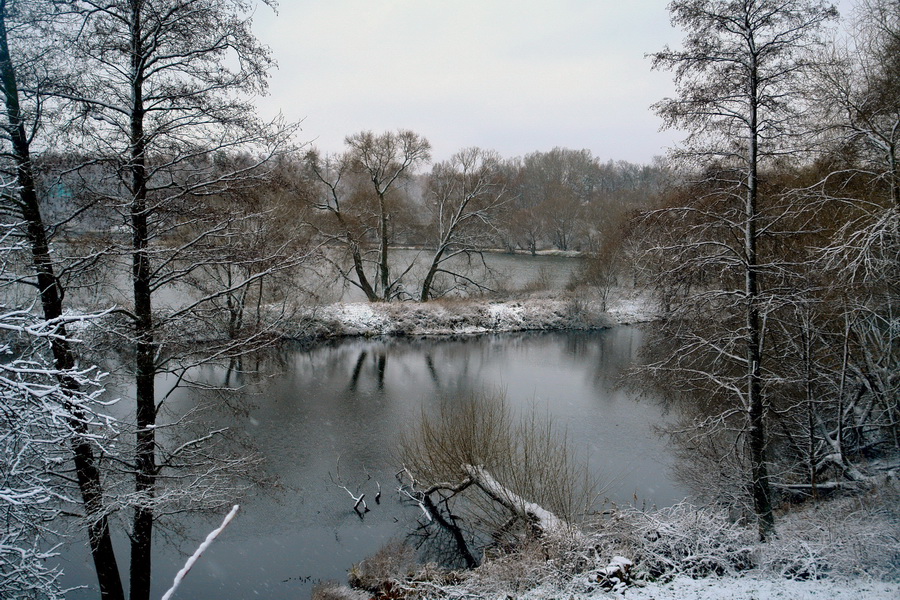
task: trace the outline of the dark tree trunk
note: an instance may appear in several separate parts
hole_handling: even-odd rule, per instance
[[[155,442],[156,409],[155,400],[156,350],[152,309],[151,265],[148,252],[150,211],[147,200],[146,143],[144,136],[143,70],[142,25],[142,0],[131,0],[131,48],[132,98],[130,132],[130,161],[129,168],[131,176],[132,266],[136,347],[136,407],[135,490],[138,503],[134,510],[131,540],[130,600],[149,600],[152,565],[151,552],[154,517],[153,503],[156,479]]]
[[[380,222],[380,258],[379,267],[383,301],[390,301],[390,289],[389,291],[390,282],[388,252],[389,230],[389,220],[384,195],[379,192]]]
[[[423,302],[427,302],[431,297],[431,288],[439,267],[441,263],[445,248],[442,246],[435,254],[427,274],[423,281],[420,299]]]
[[[758,255],[757,250],[758,230],[758,146],[760,134],[758,128],[758,95],[759,77],[756,66],[755,48],[751,47],[752,65],[749,78],[750,106],[750,148],[744,231],[745,237],[746,267],[745,280],[747,344],[747,400],[749,411],[749,443],[751,466],[751,486],[755,512],[758,519],[760,536],[764,541],[774,529],[774,517],[766,458],[767,439],[764,400],[762,394],[761,360],[762,356],[761,342],[762,328],[759,311]]]
[[[347,236],[351,251],[352,257],[354,264],[354,269],[357,275],[358,283],[360,288],[366,295],[368,301],[375,302],[379,300],[378,295],[372,287],[366,275],[359,246],[348,232]]]
[[[16,164],[19,201],[19,208],[25,221],[26,235],[31,251],[43,313],[46,320],[59,319],[63,313],[63,292],[54,271],[49,246],[36,192],[29,145],[20,108],[17,79],[8,44],[6,21],[6,0],[0,0],[0,71],[14,159]],[[91,445],[87,439],[83,412],[76,406],[71,405],[64,407],[70,412],[69,425],[75,434],[70,443],[74,461],[77,481],[88,522],[89,544],[103,600],[124,600],[124,594],[104,506],[101,477]],[[75,367],[74,355],[66,337],[65,324],[59,323],[56,332],[60,336],[49,339],[55,368],[63,373]],[[61,374],[58,379],[65,391],[80,392],[79,384],[72,378]]]

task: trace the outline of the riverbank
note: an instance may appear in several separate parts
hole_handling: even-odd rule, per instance
[[[364,590],[335,585],[319,587],[312,596],[314,600],[389,598],[549,600],[556,597],[574,600],[762,600],[766,599],[811,600],[824,598],[844,600],[883,600],[900,597],[900,545],[897,538],[900,522],[900,488],[895,477],[886,477],[876,486],[863,493],[805,504],[779,516],[774,537],[760,543],[754,527],[736,523],[723,509],[695,507],[685,503],[659,509],[624,507],[608,512],[603,519],[583,525],[577,537],[550,543],[531,540],[505,553],[486,557],[480,566],[470,571],[451,571],[404,561],[396,545],[353,567],[351,581]]]
[[[658,317],[658,312],[649,296],[635,292],[620,293],[605,302],[589,294],[547,298],[536,297],[504,301],[473,299],[438,300],[425,303],[415,302],[373,303],[363,302],[334,304],[304,308],[295,317],[286,335],[296,339],[317,339],[356,336],[457,336],[528,331],[563,330],[590,330],[652,321]]]

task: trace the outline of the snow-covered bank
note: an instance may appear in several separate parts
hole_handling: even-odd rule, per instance
[[[792,599],[886,600],[900,598],[899,489],[891,477],[867,492],[799,506],[779,516],[775,536],[761,543],[754,525],[735,522],[724,508],[698,507],[685,503],[663,508],[643,509],[629,506],[616,508],[584,524],[581,534],[565,538],[523,538],[517,547],[487,554],[476,569],[456,571],[418,564],[402,558],[401,546],[388,547],[354,567],[356,590],[337,585],[319,587],[313,600],[380,597],[444,600],[547,600],[561,598],[572,600],[739,600]]]
[[[900,582],[874,581],[862,578],[813,580],[773,579],[760,574],[741,577],[715,577],[695,579],[685,576],[679,576],[667,583],[654,583],[641,587],[629,587],[620,592],[597,590],[587,593],[563,593],[559,588],[552,586],[536,588],[516,597],[516,600],[547,600],[564,597],[570,600],[894,600],[900,597]]]
[[[864,579],[830,580],[797,580],[773,579],[756,576],[695,579],[681,576],[666,584],[652,584],[642,588],[630,588],[622,594],[601,594],[583,597],[583,600],[603,599],[644,600],[766,600],[774,599],[795,600],[886,600],[900,598],[900,583],[894,582],[870,581]]]
[[[399,335],[418,336],[459,335],[542,330],[577,330],[598,329],[617,325],[651,321],[656,315],[649,300],[639,297],[620,298],[610,302],[605,311],[599,301],[580,296],[566,299],[539,298],[506,301],[469,300],[379,303],[341,303],[305,309],[295,320],[294,329],[287,334],[294,338],[358,336]]]

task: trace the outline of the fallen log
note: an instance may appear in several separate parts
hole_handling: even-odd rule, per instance
[[[560,535],[572,532],[572,528],[568,523],[540,505],[526,500],[500,483],[483,467],[470,465],[463,465],[463,469],[475,485],[494,501],[530,524],[539,535]]]

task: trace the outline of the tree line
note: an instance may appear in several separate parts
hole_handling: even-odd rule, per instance
[[[658,289],[667,314],[656,337],[647,371],[683,409],[684,420],[673,434],[686,458],[685,473],[710,500],[724,504],[757,521],[762,538],[774,534],[776,508],[791,500],[822,497],[837,490],[871,488],[883,477],[870,461],[896,453],[898,446],[900,363],[897,308],[900,256],[900,174],[897,167],[897,144],[900,133],[900,62],[900,5],[893,1],[865,0],[858,2],[841,38],[826,28],[838,15],[829,3],[806,0],[782,2],[700,0],[671,2],[672,21],[686,31],[683,46],[653,54],[654,66],[673,71],[678,94],[655,107],[668,125],[686,130],[689,138],[673,152],[684,181],[655,210],[645,213],[639,226],[646,234],[648,281]]]
[[[445,294],[483,292],[489,289],[484,278],[459,268],[458,257],[477,258],[486,250],[531,252],[548,249],[594,254],[635,209],[647,207],[660,193],[668,173],[662,165],[645,166],[622,162],[602,163],[588,151],[559,148],[504,161],[496,152],[473,147],[459,151],[448,160],[435,163],[428,173],[417,174],[415,170],[430,161],[430,146],[427,139],[409,130],[381,133],[363,132],[346,137],[347,152],[324,157],[314,150],[307,152],[303,162],[305,191],[314,210],[306,219],[320,244],[344,250],[340,257],[330,257],[335,268],[347,283],[361,290],[370,301],[414,298],[424,302]],[[390,249],[406,245],[427,250],[424,275],[412,291],[408,275],[415,264],[393,265]]]

